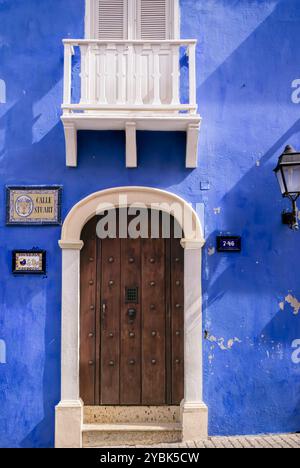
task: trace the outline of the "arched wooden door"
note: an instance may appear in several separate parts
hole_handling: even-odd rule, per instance
[[[81,254],[80,378],[80,393],[85,405],[92,406],[105,405],[179,405],[184,395],[184,255],[179,239],[174,238],[174,221],[172,217],[171,239],[99,239],[96,234],[96,225],[99,218],[94,218],[83,229],[82,238],[84,245]]]

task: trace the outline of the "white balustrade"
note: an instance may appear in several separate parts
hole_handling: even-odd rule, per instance
[[[195,115],[197,111],[196,90],[196,41],[192,40],[172,41],[118,41],[75,40],[64,40],[65,49],[64,58],[65,62],[64,73],[64,101],[63,105],[64,113],[91,111],[95,112],[112,111],[147,111],[186,112]],[[180,100],[180,56],[183,49],[189,58],[189,103],[183,104]],[[80,56],[80,87],[81,93],[79,102],[73,102],[72,95],[76,73],[75,66],[72,71],[73,57],[78,49]]]

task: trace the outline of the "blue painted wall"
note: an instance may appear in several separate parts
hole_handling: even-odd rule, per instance
[[[189,171],[184,168],[185,134],[138,133],[139,170],[125,170],[124,134],[120,132],[83,132],[79,134],[79,165],[77,169],[66,169],[63,131],[60,121],[60,106],[62,99],[63,52],[61,39],[83,37],[84,0],[1,0],[0,5],[0,78],[6,85],[6,97],[1,84],[0,125],[0,332],[1,347],[0,366],[0,447],[52,447],[54,438],[54,407],[60,399],[60,304],[61,254],[57,244],[60,228],[9,228],[5,226],[5,184],[60,184],[64,185],[63,216],[81,198],[96,190],[122,185],[145,185],[167,189],[194,203],[205,203],[205,232],[207,240],[203,261],[204,313],[204,366],[205,400],[209,407],[209,434],[231,434],[300,431],[300,367],[297,350],[292,348],[293,341],[300,339],[300,314],[284,299],[289,295],[300,300],[299,269],[299,236],[280,224],[280,211],[289,204],[282,200],[272,170],[285,144],[291,143],[300,149],[300,107],[292,97],[292,82],[300,77],[300,57],[298,51],[300,20],[300,3],[295,0],[182,0],[182,38],[198,38],[198,99],[203,121],[199,151],[199,170]],[[11,251],[15,248],[30,248],[34,246],[48,250],[48,274],[45,278],[15,277],[11,276]],[[215,236],[221,232],[242,235],[244,248],[241,255],[223,255],[214,253]]]

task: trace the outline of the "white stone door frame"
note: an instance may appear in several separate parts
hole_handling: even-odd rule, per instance
[[[57,448],[82,448],[83,403],[80,398],[79,379],[80,331],[80,252],[83,246],[81,235],[82,230],[86,223],[95,216],[112,207],[123,208],[133,205],[141,208],[158,206],[160,210],[170,213],[175,217],[183,229],[184,237],[181,242],[185,250],[184,261],[184,335],[185,339],[184,352],[184,400],[181,405],[183,440],[190,440],[207,437],[208,427],[208,409],[203,402],[202,327],[202,300],[201,277],[202,250],[204,241],[201,224],[195,211],[185,200],[171,193],[157,189],[142,187],[123,187],[101,191],[93,194],[84,199],[74,206],[66,218],[62,230],[62,236],[59,244],[62,250],[62,342],[61,365],[61,401],[56,408],[55,427],[55,444]],[[181,208],[182,217],[178,215],[179,211],[173,210],[176,206]]]

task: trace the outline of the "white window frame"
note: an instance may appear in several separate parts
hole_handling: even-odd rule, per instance
[[[180,39],[180,11],[179,0],[167,0],[169,4],[169,11],[171,11],[169,24],[167,29],[169,32],[169,39],[173,39],[177,40]],[[96,20],[97,16],[96,5],[96,0],[86,0],[85,15],[85,39],[94,39],[96,35]],[[137,22],[138,0],[128,0],[128,18],[127,16],[128,24],[127,31],[128,37],[123,40],[133,40],[137,39],[137,33],[138,27]]]

